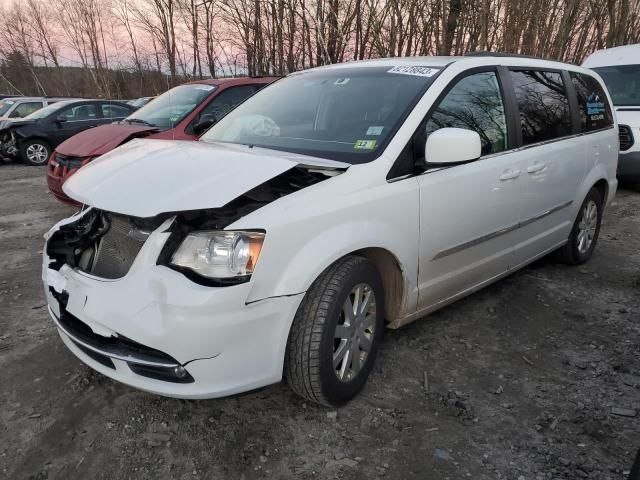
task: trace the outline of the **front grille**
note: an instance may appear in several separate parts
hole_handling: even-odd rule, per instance
[[[92,247],[93,261],[88,262],[85,271],[102,278],[111,279],[121,278],[126,275],[146,240],[148,233],[141,231],[125,217],[110,215],[109,228],[107,232],[97,240],[96,244]]]
[[[620,150],[625,151],[629,149],[633,146],[634,142],[634,138],[630,127],[625,125],[619,125],[619,136]]]
[[[62,167],[70,170],[79,168],[84,165],[84,164],[87,159],[86,157],[74,156],[63,155],[59,153],[56,153],[54,158],[58,165]]]

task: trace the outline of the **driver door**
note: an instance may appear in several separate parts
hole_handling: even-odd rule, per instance
[[[51,135],[54,147],[71,137],[87,129],[98,126],[101,121],[101,115],[96,104],[90,103],[84,103],[80,104],[75,104],[59,111],[52,120],[53,124]],[[63,117],[65,121],[57,121],[59,117]]]
[[[454,81],[437,105],[427,116],[416,136],[414,152],[423,152],[427,135],[440,128],[453,127],[474,130],[481,136],[482,156],[478,161],[444,168],[429,169],[418,177],[420,205],[419,284],[419,310],[432,309],[507,272],[514,256],[514,232],[517,227],[521,202],[520,189],[521,162],[510,153],[505,103],[497,73],[492,70],[471,73]]]

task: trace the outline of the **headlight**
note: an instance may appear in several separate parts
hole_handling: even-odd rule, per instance
[[[189,233],[172,256],[171,264],[177,267],[189,269],[200,275],[212,279],[229,279],[250,276],[253,272],[259,257],[263,243],[265,234],[259,232],[237,231],[199,231]]]

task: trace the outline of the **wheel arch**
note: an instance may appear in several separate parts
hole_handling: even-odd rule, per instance
[[[41,134],[34,134],[36,135],[31,135],[22,137],[20,138],[16,137],[21,146],[28,142],[32,141],[37,140],[44,142],[50,149],[52,153],[55,149],[50,140],[45,136]]]
[[[595,182],[595,184],[591,187],[597,189],[600,194],[603,204],[604,206],[607,202],[609,190],[609,184],[606,179],[602,178]]]
[[[395,255],[385,248],[375,247],[367,247],[352,252],[348,255],[355,255],[367,258],[374,266],[380,276],[384,288],[385,322],[392,324],[398,320],[401,315],[402,309],[406,295],[407,287],[407,283],[405,279],[405,274],[399,261]]]
[[[592,188],[596,188],[602,197],[603,209],[607,206],[609,198],[610,189],[612,188],[610,183],[606,168],[603,164],[596,164],[586,175],[580,187],[576,193],[572,208],[574,218],[576,218],[579,213],[580,206]]]

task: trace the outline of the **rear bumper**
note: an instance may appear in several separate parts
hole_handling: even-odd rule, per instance
[[[640,181],[640,151],[634,151],[632,152],[621,152],[619,156],[617,173],[617,177],[623,180],[632,181]]]

